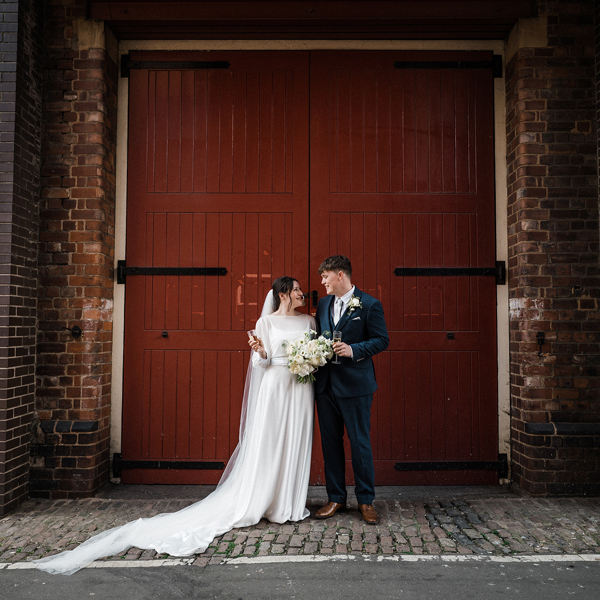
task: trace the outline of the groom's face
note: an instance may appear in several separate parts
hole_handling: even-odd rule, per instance
[[[342,296],[344,293],[343,289],[344,287],[343,281],[344,277],[344,273],[342,271],[338,272],[330,271],[324,271],[321,273],[322,279],[322,283],[326,289],[327,296],[328,295]]]

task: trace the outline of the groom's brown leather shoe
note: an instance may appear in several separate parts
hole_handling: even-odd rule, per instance
[[[329,502],[315,513],[315,517],[321,519],[326,519],[331,517],[335,515],[339,511],[343,511],[346,509],[346,505],[344,504],[333,502]]]
[[[365,522],[369,524],[376,524],[378,521],[378,516],[373,506],[369,504],[358,504],[359,511],[360,511]]]

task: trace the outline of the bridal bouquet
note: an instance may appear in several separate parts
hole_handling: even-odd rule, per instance
[[[288,355],[288,367],[291,373],[297,376],[298,383],[310,383],[315,381],[314,373],[320,366],[324,366],[329,358],[333,357],[332,340],[326,338],[322,335],[315,339],[312,338],[317,332],[310,330],[297,340],[292,342],[284,342],[284,346]]]

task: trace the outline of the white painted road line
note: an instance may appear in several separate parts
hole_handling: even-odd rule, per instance
[[[372,562],[457,562],[520,563],[585,562],[600,562],[600,554],[563,554],[559,555],[513,555],[509,556],[483,555],[407,555],[385,556],[363,555],[340,555],[270,556],[250,558],[246,557],[223,559],[221,565],[250,565],[284,563],[310,563],[350,561],[360,559]],[[178,558],[147,560],[96,561],[84,568],[145,568],[187,566],[191,565],[197,557],[187,558]],[[0,570],[27,570],[35,568],[31,562],[21,562],[17,563],[0,563]]]

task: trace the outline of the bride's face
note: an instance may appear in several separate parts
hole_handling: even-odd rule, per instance
[[[305,305],[305,299],[299,284],[297,281],[294,281],[294,285],[289,295],[281,294],[281,303],[286,306],[291,303],[291,310]]]

